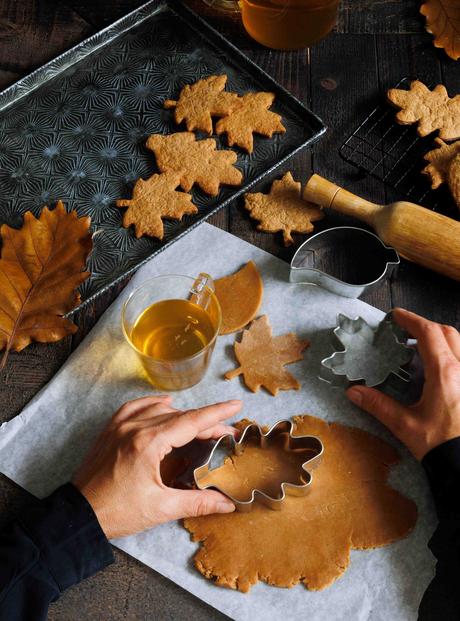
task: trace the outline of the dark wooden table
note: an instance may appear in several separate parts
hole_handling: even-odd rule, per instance
[[[406,75],[416,76],[428,83],[444,83],[451,94],[460,92],[460,66],[432,46],[432,37],[424,31],[424,21],[418,12],[419,0],[343,0],[336,31],[311,50],[281,52],[264,49],[246,36],[238,19],[211,11],[199,0],[190,0],[190,4],[205,15],[211,23],[271,75],[318,114],[329,127],[328,133],[313,150],[302,153],[286,166],[303,182],[313,170],[377,202],[389,202],[395,193],[379,182],[360,178],[352,168],[339,158],[338,149],[344,138],[379,100],[387,88]],[[142,4],[141,0],[0,0],[0,89],[5,87],[117,18]],[[222,615],[131,557],[116,551],[116,564],[69,591],[50,610],[49,619],[56,621],[111,621],[224,619]],[[75,336],[52,345],[32,345],[20,354],[11,354],[6,368],[0,376],[0,422],[13,418],[43,385],[48,382],[122,288],[118,287],[100,298],[76,318],[81,330]],[[395,306],[402,306],[440,322],[460,326],[460,285],[403,261],[397,279],[364,298],[366,302],[386,311]],[[238,204],[211,218],[212,223],[286,260],[290,260],[295,248],[284,249],[278,236],[260,234]],[[27,494],[2,476],[0,482],[0,520],[4,521],[27,500]],[[338,224],[339,217],[329,216],[323,227]],[[296,236],[297,246],[303,236]]]

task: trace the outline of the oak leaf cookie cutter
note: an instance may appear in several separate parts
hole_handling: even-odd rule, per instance
[[[237,442],[231,434],[226,434],[217,440],[206,461],[194,470],[193,474],[196,487],[201,490],[212,488],[217,490],[224,494],[234,503],[237,510],[243,512],[248,512],[252,510],[255,500],[274,510],[280,510],[287,495],[296,496],[304,496],[308,494],[311,488],[312,478],[310,471],[320,463],[324,450],[321,440],[315,436],[309,435],[293,435],[294,425],[290,420],[279,420],[270,427],[266,432],[256,423],[249,424],[243,431]],[[216,454],[225,442],[229,442],[235,455],[241,455],[244,451],[244,443],[251,439],[259,440],[261,448],[267,448],[270,440],[274,437],[285,434],[283,448],[290,450],[306,449],[312,453],[301,466],[303,471],[302,476],[303,484],[296,484],[284,481],[280,485],[280,492],[277,497],[271,496],[256,488],[252,490],[250,499],[242,501],[229,494],[219,486],[212,484],[202,484],[203,480],[212,469],[211,465]]]
[[[393,322],[391,311],[385,317],[376,328],[372,328],[362,317],[350,318],[342,314],[337,317],[337,326],[333,331],[332,339],[336,350],[332,355],[322,360],[319,378],[336,387],[348,387],[351,383],[359,382],[371,387],[382,384],[392,377],[408,384],[412,376],[403,367],[410,364],[415,353],[414,349],[406,344],[408,334]]]
[[[361,228],[349,226],[331,227],[312,236],[299,247],[291,261],[290,274],[290,282],[297,283],[315,284],[343,297],[354,298],[360,297],[363,293],[372,291],[382,284],[384,280],[395,274],[400,263],[399,255],[394,248],[385,245],[381,239],[373,233]],[[320,269],[323,257],[327,257],[328,252],[332,249],[341,256],[343,273],[330,273],[330,267],[329,262],[327,269]]]

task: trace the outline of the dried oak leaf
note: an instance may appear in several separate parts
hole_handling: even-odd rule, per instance
[[[260,193],[247,193],[244,198],[244,205],[252,217],[260,222],[256,229],[268,232],[275,232],[282,231],[285,246],[293,243],[291,232],[311,233],[314,229],[312,222],[322,219],[324,215],[321,209],[301,197],[301,184],[293,179],[289,171],[279,180],[274,181],[268,194]]]
[[[272,105],[275,96],[273,93],[265,92],[259,92],[255,93],[249,93],[239,98],[230,113],[225,117],[219,120],[216,125],[216,134],[226,133],[229,146],[236,145],[244,149],[250,153],[253,151],[253,133],[257,133],[265,136],[270,137],[276,132],[284,133],[286,130],[281,121],[281,116],[267,109]]]
[[[212,120],[212,116],[223,116],[227,115],[235,104],[238,98],[238,94],[224,91],[224,89],[227,79],[226,75],[219,76],[212,76],[202,79],[191,85],[185,85],[180,94],[178,101],[168,100],[164,101],[164,107],[168,109],[175,109],[174,115],[176,124],[180,124],[184,119],[188,131],[201,130],[211,135],[213,129]]]
[[[186,519],[184,525],[194,540],[202,543],[194,558],[195,567],[207,578],[214,580],[216,584],[246,592],[260,580],[270,585],[281,587],[292,587],[301,582],[310,590],[320,590],[332,584],[349,566],[351,549],[365,550],[384,546],[408,535],[414,528],[417,517],[417,508],[414,502],[390,487],[387,482],[391,466],[398,463],[400,459],[394,448],[378,438],[362,430],[304,415],[295,417],[296,434],[318,436],[324,445],[324,454],[318,467],[314,470],[311,491],[304,497],[287,496],[280,511],[274,511],[256,503],[250,513],[239,512]],[[232,460],[238,460],[239,456],[233,455]]]
[[[444,48],[445,52],[453,59],[457,61],[460,56],[460,8],[458,0],[428,0],[420,7],[420,13],[426,17],[426,30],[430,33],[434,35],[434,46],[440,48]]]
[[[45,207],[37,220],[31,212],[25,212],[23,226],[17,230],[3,223],[0,230],[2,245],[0,264],[0,349],[5,348],[4,363],[9,350],[20,351],[33,341],[44,342],[54,342],[76,331],[78,327],[63,315],[76,306],[80,299],[77,287],[89,276],[89,272],[82,271],[92,247],[92,241],[89,229],[90,217],[79,218],[74,210],[68,214],[60,200],[52,211]]]
[[[220,184],[240,185],[243,178],[242,173],[234,165],[237,159],[236,153],[230,150],[217,150],[215,139],[196,140],[195,134],[188,132],[181,132],[168,135],[155,134],[149,137],[146,144],[148,148],[154,152],[156,159],[157,165],[161,172],[180,172],[180,185],[185,191],[189,191],[195,183],[206,193],[214,196],[218,194]]]
[[[435,138],[435,143],[439,146],[425,154],[424,159],[430,163],[421,172],[431,177],[431,187],[434,189],[438,188],[441,184],[447,181],[448,173],[452,162],[456,155],[460,153],[460,140],[454,142],[450,144],[446,144],[441,138]]]
[[[133,223],[137,237],[144,235],[163,239],[164,229],[162,218],[167,218],[180,220],[184,214],[194,214],[199,211],[192,202],[192,195],[182,192],[176,191],[180,178],[180,174],[173,172],[155,174],[147,180],[139,179],[134,186],[132,199],[124,199],[116,201],[116,206],[121,208],[128,207],[123,218],[123,226],[127,228]]]
[[[265,314],[252,322],[248,329],[243,332],[241,342],[235,342],[234,349],[237,360],[240,365],[237,369],[227,372],[225,378],[230,380],[242,373],[246,385],[251,391],[256,392],[263,386],[275,397],[279,390],[299,389],[301,384],[283,366],[301,360],[303,350],[309,346],[309,341],[299,339],[295,334],[291,333],[275,337],[272,336],[272,329]]]
[[[419,79],[411,82],[409,90],[403,89],[390,89],[387,94],[388,99],[392,104],[402,109],[396,115],[397,121],[402,124],[409,124],[418,123],[417,131],[420,136],[425,136],[438,129],[440,138],[444,140],[454,140],[460,137],[460,95],[450,98],[444,85],[437,85],[431,92]]]

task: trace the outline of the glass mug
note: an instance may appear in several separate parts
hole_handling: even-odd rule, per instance
[[[287,50],[307,47],[312,45],[327,35],[336,24],[339,0],[241,0],[240,4],[243,24],[249,35],[260,43],[270,48]]]
[[[156,388],[169,391],[185,389],[198,383],[203,377],[208,367],[221,325],[221,309],[214,291],[214,283],[208,274],[201,274],[195,279],[187,276],[175,275],[159,276],[148,280],[130,294],[122,309],[122,326],[125,337],[140,359],[150,381]]]
[[[243,25],[250,36],[258,42],[269,48],[285,50],[299,49],[311,46],[326,36],[336,24],[339,0],[243,0],[232,2],[228,0],[205,0],[206,3],[218,8],[235,8],[239,5],[241,12]]]

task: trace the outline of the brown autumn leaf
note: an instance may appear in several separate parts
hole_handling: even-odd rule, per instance
[[[80,299],[77,288],[90,274],[83,270],[93,242],[89,230],[90,219],[86,217],[78,218],[76,211],[68,213],[60,200],[52,211],[45,206],[37,220],[31,212],[25,212],[23,226],[18,230],[3,224],[0,229],[2,244],[0,263],[0,349],[6,349],[0,366],[4,366],[9,350],[20,351],[32,342],[54,342],[76,331],[77,326],[62,316],[76,306]]]
[[[256,392],[263,386],[275,397],[279,390],[299,389],[300,385],[293,375],[286,370],[284,366],[302,359],[302,352],[310,345],[307,340],[302,341],[293,333],[273,337],[271,328],[267,316],[263,315],[252,322],[248,329],[243,332],[241,342],[235,342],[234,347],[236,357],[240,365],[237,369],[227,372],[224,377],[230,380],[242,373],[246,385],[251,391]]]
[[[434,45],[439,48],[443,48],[448,56],[457,61],[460,56],[460,5],[458,0],[428,0],[420,7],[420,13],[426,17],[426,30],[434,36]]]

